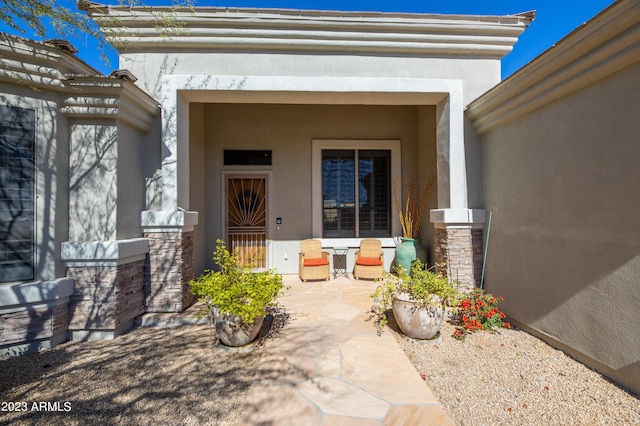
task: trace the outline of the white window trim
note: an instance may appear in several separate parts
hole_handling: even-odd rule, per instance
[[[332,149],[346,150],[350,149],[359,150],[391,150],[391,176],[392,182],[401,182],[401,140],[312,140],[312,230],[313,238],[320,238],[327,241],[331,239],[323,238],[322,231],[323,226],[322,219],[322,151]],[[400,229],[398,213],[393,206],[390,206],[391,214],[391,231],[392,235],[400,235]],[[358,246],[357,242],[359,238],[353,238],[353,246]],[[345,240],[343,237],[339,240]]]

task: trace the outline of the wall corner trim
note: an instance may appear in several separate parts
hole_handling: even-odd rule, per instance
[[[193,231],[193,227],[198,224],[198,212],[180,210],[168,211],[170,210],[154,211],[149,210],[141,212],[140,221],[140,225],[144,230],[144,232],[169,232],[182,231],[186,232]]]
[[[65,262],[67,266],[78,266],[85,265],[104,266],[130,263],[139,260],[144,259],[149,250],[149,240],[145,238],[135,238],[133,239],[106,241],[82,242],[63,242],[61,246],[61,257]]]
[[[486,210],[482,209],[436,209],[430,211],[430,220],[436,228],[466,227],[466,228],[470,227],[474,228],[483,227],[486,222],[487,218]]]
[[[64,300],[69,298],[74,292],[74,278],[60,278],[49,281],[40,281],[24,283],[19,283],[0,286],[0,312],[4,309],[10,306],[23,306],[33,304],[39,304],[55,300]]]

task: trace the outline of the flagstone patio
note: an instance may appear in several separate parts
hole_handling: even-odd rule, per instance
[[[375,288],[374,282],[349,279],[343,277],[328,281],[302,283],[297,276],[284,276],[285,282],[292,288],[280,299],[287,315],[287,323],[273,339],[267,339],[265,350],[245,404],[240,424],[281,425],[291,424],[352,425],[396,424],[447,425],[454,424],[403,352],[390,332],[379,335],[369,313],[372,303],[369,296]]]

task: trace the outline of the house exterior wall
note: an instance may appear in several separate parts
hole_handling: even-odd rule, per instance
[[[59,97],[54,93],[38,93],[27,87],[11,84],[0,84],[0,101],[3,105],[35,110],[36,118],[35,177],[35,195],[37,202],[35,206],[35,219],[36,245],[40,248],[37,252],[35,262],[35,278],[45,280],[53,279],[64,272],[64,266],[56,249],[62,241],[67,240],[68,202],[68,193],[64,190],[68,184],[68,167],[67,158],[69,150],[65,144],[59,143],[60,137],[64,137],[68,130],[65,118],[58,113]]]
[[[130,69],[140,79],[136,83],[163,103],[163,144],[167,152],[162,164],[162,211],[166,214],[183,209],[194,212],[191,198],[201,192],[191,173],[191,156],[200,150],[191,146],[191,133],[202,131],[191,127],[190,113],[201,113],[189,107],[191,103],[234,103],[352,105],[391,105],[436,106],[437,124],[431,130],[437,153],[433,162],[420,165],[421,173],[437,165],[436,209],[454,211],[454,215],[441,213],[435,216],[436,226],[447,228],[449,217],[455,217],[460,227],[472,216],[478,220],[482,215],[466,215],[469,196],[475,203],[481,198],[480,185],[467,185],[467,178],[476,179],[477,173],[468,175],[468,164],[479,163],[478,150],[465,151],[464,120],[461,113],[464,106],[500,80],[500,58],[506,55],[536,14],[530,13],[508,16],[488,16],[408,14],[382,14],[362,12],[308,11],[277,9],[238,9],[199,7],[192,10],[109,6],[82,3],[81,7],[102,27],[120,51],[120,66]],[[185,26],[167,38],[154,29],[155,22],[165,12]],[[201,244],[196,237],[194,248],[210,247],[213,239]],[[282,257],[295,247],[288,243],[284,253],[275,253],[274,258]],[[423,236],[429,239],[436,235],[424,225]],[[208,222],[208,234],[219,225]],[[320,236],[314,224],[313,237]],[[308,187],[298,194],[310,193]],[[301,186],[294,182],[292,190]]]
[[[86,117],[74,117],[70,122],[69,192],[70,200],[69,241],[104,241],[142,237],[140,225],[140,212],[146,209],[146,184],[149,172],[158,167],[158,163],[153,164],[153,143],[147,143],[145,131],[113,119]],[[147,156],[148,149],[152,154]]]
[[[185,283],[206,265],[212,243],[204,232],[194,233],[200,211],[207,232],[221,224],[214,212],[222,207],[210,205],[209,142],[206,125],[208,104],[289,104],[284,110],[295,116],[295,105],[306,105],[336,122],[324,128],[318,120],[302,132],[307,142],[322,137],[400,140],[418,160],[401,158],[403,173],[450,172],[434,196],[434,207],[467,208],[462,109],[464,105],[499,80],[499,59],[506,54],[532,19],[532,15],[493,17],[353,13],[256,9],[232,11],[212,8],[176,12],[187,22],[187,32],[159,38],[154,26],[138,32],[167,9],[107,7],[85,2],[80,4],[109,32],[116,25],[113,41],[122,49],[122,65],[130,68],[104,76],[73,56],[75,48],[57,39],[44,44],[1,35],[0,89],[5,103],[15,106],[33,105],[37,115],[36,180],[37,277],[31,282],[0,284],[0,315],[15,326],[13,331],[0,330],[1,353],[20,353],[64,340],[68,336],[81,339],[112,337],[123,331],[141,310],[140,300],[144,300],[145,309],[179,311],[191,302]],[[378,110],[391,112],[387,122],[365,124],[360,114]],[[284,168],[270,172],[274,185],[297,178]],[[287,153],[282,157],[295,162],[309,153]],[[278,239],[290,250],[300,240]],[[338,111],[347,112],[354,124],[336,116]],[[283,119],[290,129],[300,131],[302,127]],[[297,217],[307,211],[292,204]],[[280,143],[293,145],[283,134]],[[96,308],[102,315],[86,316]],[[276,134],[287,129],[271,129]]]
[[[70,180],[69,184],[70,202],[69,241],[87,241],[116,240],[117,230],[116,217],[118,209],[118,138],[117,129],[114,122],[104,120],[88,123],[78,120],[74,120],[70,127]]]
[[[485,206],[493,216],[487,257],[485,284],[489,292],[505,297],[504,310],[515,322],[636,392],[640,390],[640,269],[640,199],[638,195],[640,147],[638,143],[640,100],[640,29],[640,3],[629,1],[617,3],[501,85],[474,102],[468,109],[482,136]],[[540,90],[545,90],[537,99],[539,105],[532,109],[528,100]],[[511,112],[487,117],[505,104]],[[547,90],[552,83],[557,85],[557,90]]]
[[[117,127],[118,141],[118,181],[117,185],[118,197],[118,202],[116,219],[117,229],[116,239],[128,239],[142,236],[140,225],[140,212],[146,209],[146,182],[147,176],[144,171],[152,167],[146,153],[155,145],[153,140],[147,140],[146,132],[132,127],[122,123],[118,123]]]
[[[34,234],[35,238],[34,279],[27,282],[0,283],[0,358],[45,349],[66,340],[69,297],[73,292],[73,281],[64,278],[64,266],[58,248],[60,244],[68,239],[68,177],[68,146],[61,142],[68,134],[67,121],[58,111],[61,99],[56,91],[34,90],[34,86],[42,89],[41,80],[10,69],[15,62],[14,52],[21,54],[32,47],[12,38],[1,37],[0,55],[4,58],[0,69],[0,105],[35,110],[34,197]],[[28,61],[25,68],[30,69]]]
[[[212,256],[212,250],[207,245],[209,238],[207,234],[204,230],[208,229],[208,224],[207,205],[210,194],[206,191],[209,186],[206,176],[206,171],[210,167],[205,155],[205,123],[204,116],[205,106],[201,103],[190,103],[190,141],[189,146],[190,170],[190,207],[193,211],[200,212],[198,222],[198,226],[199,232],[193,232],[193,270],[196,275],[205,269]],[[213,208],[221,208],[218,204]]]
[[[262,53],[235,51],[231,53],[147,53],[133,50],[120,54],[120,66],[129,68],[140,78],[137,84],[157,95],[161,99],[175,95],[161,92],[163,85],[161,70],[169,75],[236,76],[240,81],[247,76],[272,77],[292,76],[301,77],[344,76],[396,78],[400,77],[423,78],[435,78],[461,82],[462,104],[466,104],[498,82],[500,78],[500,67],[498,58],[485,59],[457,57],[437,58],[418,58],[410,56],[377,57],[373,55],[293,53],[268,52]],[[470,207],[479,208],[481,204],[480,152],[477,148],[478,142],[472,131],[463,135],[465,145],[464,160],[466,174],[463,178],[469,187],[462,197]],[[437,151],[434,119],[424,120],[429,130],[420,135],[430,149],[429,162],[419,165],[403,163],[406,177],[419,171],[426,182],[425,170],[436,176]],[[286,273],[296,273],[295,265],[283,258],[291,259],[291,252],[297,249],[298,239],[285,244],[274,244],[272,253],[273,265],[280,268]],[[195,255],[201,259],[196,265],[210,267],[213,238],[211,231],[207,231],[207,245],[198,242],[199,235],[194,238]],[[435,261],[435,233],[427,215],[423,223],[421,236],[422,244],[428,248],[430,263]],[[191,211],[202,212],[191,204],[199,202],[190,185],[200,185],[190,170],[189,189],[189,203],[177,202],[181,207]],[[429,204],[429,210],[451,206],[438,205],[437,188],[434,187],[432,200]],[[278,94],[274,93],[265,101],[269,104],[280,102]],[[435,112],[435,105],[419,105],[415,106],[423,109]],[[392,244],[388,244],[387,259],[393,259]],[[190,161],[199,161],[202,157],[190,154]],[[197,225],[202,229],[211,229],[211,223]],[[330,104],[332,95],[328,94],[322,102]],[[165,113],[175,115],[165,104]],[[371,133],[373,139],[385,139],[380,135],[376,136]],[[199,127],[192,127],[190,131],[200,132]],[[188,138],[190,142],[195,141],[190,134]],[[230,92],[237,88],[229,86]],[[215,102],[215,95],[210,101]],[[309,193],[303,189],[301,193]]]
[[[415,157],[418,165],[416,171],[410,171],[411,175],[407,175],[408,179],[415,174],[421,182],[427,182],[431,179],[437,179],[437,154],[436,119],[436,107],[423,105],[418,107],[418,149]],[[430,222],[425,213],[420,230],[420,244],[427,248],[427,263],[432,266],[436,261],[435,251],[436,247],[435,228]],[[434,184],[428,197],[426,208],[426,212],[433,210],[438,208],[438,196],[437,185]]]
[[[399,54],[392,56],[384,56],[348,54],[316,54],[312,52],[296,53],[284,53],[276,51],[262,52],[249,52],[235,51],[231,53],[220,52],[216,53],[209,52],[187,53],[182,52],[146,53],[132,49],[119,55],[119,67],[129,69],[139,79],[137,83],[142,89],[161,100],[162,75],[169,75],[268,76],[298,76],[321,77],[327,76],[344,77],[381,77],[443,79],[459,80],[463,82],[464,99],[465,105],[498,83],[501,73],[499,58],[484,59],[459,57],[433,58],[426,57],[418,58]]]
[[[127,75],[100,76],[95,70],[73,56],[74,46],[58,42],[40,43],[0,33],[0,103],[6,107],[18,107],[35,111],[34,194],[34,279],[0,282],[0,357],[18,355],[50,347],[71,338],[87,338],[90,330],[113,336],[127,327],[142,308],[144,270],[149,242],[130,238],[142,236],[139,212],[145,208],[145,167],[150,167],[143,157],[142,146],[159,112],[155,102],[127,80]],[[95,312],[99,310],[105,318],[84,317],[77,312]]]
[[[272,254],[273,265],[282,273],[297,273],[297,256],[300,240],[311,237],[312,227],[312,139],[368,140],[393,139],[401,140],[402,169],[409,177],[418,171],[418,124],[420,117],[416,106],[297,105],[219,104],[205,104],[204,109],[205,149],[206,167],[205,212],[199,212],[206,222],[206,253],[213,253],[216,238],[224,238],[224,220],[223,173],[264,172],[269,173],[270,195],[269,224],[269,239],[273,241]],[[273,167],[253,167],[223,166],[223,149],[270,149],[273,153]],[[282,218],[283,224],[276,229],[275,217]],[[434,121],[434,115],[423,114],[422,119]],[[210,258],[207,267],[213,267]]]

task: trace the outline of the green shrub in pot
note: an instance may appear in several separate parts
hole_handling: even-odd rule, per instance
[[[255,338],[254,332],[248,329],[255,329],[256,335],[267,312],[267,308],[276,304],[276,299],[283,289],[282,276],[273,270],[255,271],[255,262],[241,267],[238,255],[229,252],[223,240],[217,240],[217,246],[212,258],[220,269],[215,271],[207,270],[203,275],[189,282],[192,293],[205,304],[200,314],[206,314],[210,312],[214,315],[218,334],[223,343],[232,346],[240,346],[221,335],[225,327],[248,335],[243,340],[250,339],[248,343]],[[222,324],[223,319],[230,323],[225,326]]]
[[[446,305],[453,306],[460,295],[449,279],[443,275],[424,268],[423,263],[417,260],[411,265],[411,275],[402,267],[396,268],[397,276],[387,273],[381,281],[375,291],[371,296],[376,303],[374,310],[378,316],[378,322],[383,328],[387,323],[386,311],[393,307],[393,314],[401,330],[410,337],[415,337],[409,331],[409,325],[405,325],[402,317],[408,312],[414,317],[410,320],[414,323],[421,317],[428,318],[435,321],[434,327],[439,331],[440,326]],[[401,304],[406,307],[409,303],[409,308],[404,307],[402,312],[398,312]]]

